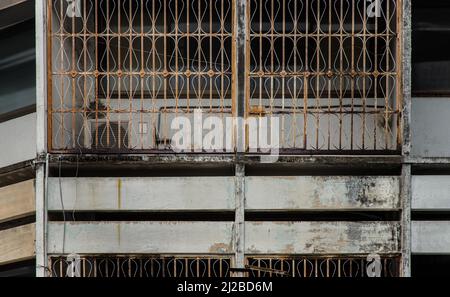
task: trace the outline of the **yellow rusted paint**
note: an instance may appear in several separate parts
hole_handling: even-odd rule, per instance
[[[117,188],[118,194],[117,192],[118,202],[118,209],[121,209],[122,205],[122,182],[120,178],[117,181]]]

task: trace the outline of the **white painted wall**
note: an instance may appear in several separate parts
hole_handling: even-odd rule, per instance
[[[0,123],[0,134],[1,138],[0,143],[0,168],[29,160],[34,159],[36,155],[36,113],[32,113],[24,116]]]

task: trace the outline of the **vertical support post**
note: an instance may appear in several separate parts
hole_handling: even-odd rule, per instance
[[[235,66],[234,69],[234,82],[235,97],[234,99],[235,107],[234,114],[238,117],[236,136],[236,149],[238,156],[246,152],[246,147],[245,123],[247,99],[246,101],[247,91],[247,24],[247,10],[248,0],[235,0],[234,32],[235,46],[234,53],[235,51],[234,59]]]
[[[240,269],[245,268],[245,165],[241,163],[237,163],[235,166],[235,221],[233,239],[234,239],[235,261],[235,267]],[[244,273],[240,272],[235,275],[242,277]]]
[[[401,265],[401,276],[407,277],[411,276],[411,164],[403,164],[402,168],[401,185],[401,198],[402,204],[401,227],[401,252],[402,256]]]
[[[245,166],[242,162],[242,157],[245,153],[246,149],[245,117],[246,113],[247,79],[247,39],[247,0],[234,0],[234,26],[233,35],[235,40],[234,57],[235,66],[233,75],[234,79],[234,106],[235,104],[234,114],[237,118],[236,129],[236,153],[235,176],[235,221],[233,239],[234,239],[235,261],[235,268],[241,269],[245,268],[245,178]],[[235,275],[239,277],[245,276],[243,272],[239,272]]]
[[[36,127],[36,152],[37,157],[36,162],[35,196],[36,218],[36,239],[35,243],[36,263],[36,277],[42,277],[46,276],[47,263],[46,240],[47,213],[46,210],[46,177],[46,156],[46,118],[47,80],[47,48],[46,44],[47,40],[46,35],[47,30],[46,9],[46,5],[47,1],[35,1],[36,48],[36,110],[37,114]]]
[[[402,207],[401,224],[401,251],[402,255],[401,268],[401,275],[407,277],[411,276],[411,165],[408,160],[411,152],[411,117],[411,71],[411,0],[402,0],[402,27],[401,33],[402,55],[402,98],[403,102],[402,115],[402,152],[403,160],[401,176],[401,203]]]
[[[400,41],[402,45],[402,70],[401,68],[402,74],[402,124],[403,128],[402,135],[403,140],[402,145],[402,156],[408,160],[411,152],[411,127],[410,129],[411,121],[411,107],[412,103],[411,94],[411,66],[412,68],[411,59],[411,0],[403,0],[402,21],[401,39]]]

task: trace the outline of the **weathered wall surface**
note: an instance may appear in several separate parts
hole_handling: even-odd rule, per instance
[[[246,208],[250,210],[299,210],[303,209],[324,210],[338,209],[336,210],[355,209],[394,209],[399,208],[399,178],[394,176],[385,177],[349,176],[303,176],[281,177],[270,177],[257,176],[246,178]]]
[[[65,209],[88,210],[149,210],[153,211],[164,210],[234,210],[234,177],[134,177],[112,178],[90,178],[61,178],[62,197]],[[62,210],[61,203],[59,178],[49,178],[49,210]]]
[[[399,238],[400,226],[398,222],[246,222],[245,244],[247,253],[254,254],[263,254],[267,253],[282,254],[330,254],[363,253],[394,253],[400,251]]]

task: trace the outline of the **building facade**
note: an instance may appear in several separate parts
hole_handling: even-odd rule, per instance
[[[1,76],[12,80],[5,84],[4,120],[0,124],[2,153],[0,183],[0,273],[12,275],[35,269],[37,276],[68,277],[274,276],[317,277],[405,276],[431,273],[430,262],[448,263],[450,232],[450,182],[447,122],[446,73],[445,54],[425,54],[424,44],[432,37],[427,32],[445,31],[444,12],[450,8],[443,0],[412,7],[410,0],[217,0],[47,0],[34,3],[35,43],[31,48],[36,65],[32,97],[23,94],[29,89],[19,86],[30,73],[27,59],[14,45],[26,52],[20,34],[26,31],[27,17],[5,25],[3,40],[16,38],[0,48],[6,52],[0,64]],[[29,6],[31,1],[12,1],[0,10],[11,16],[14,8]],[[442,17],[431,18],[430,11],[442,11]],[[420,43],[411,43],[412,27]]]

